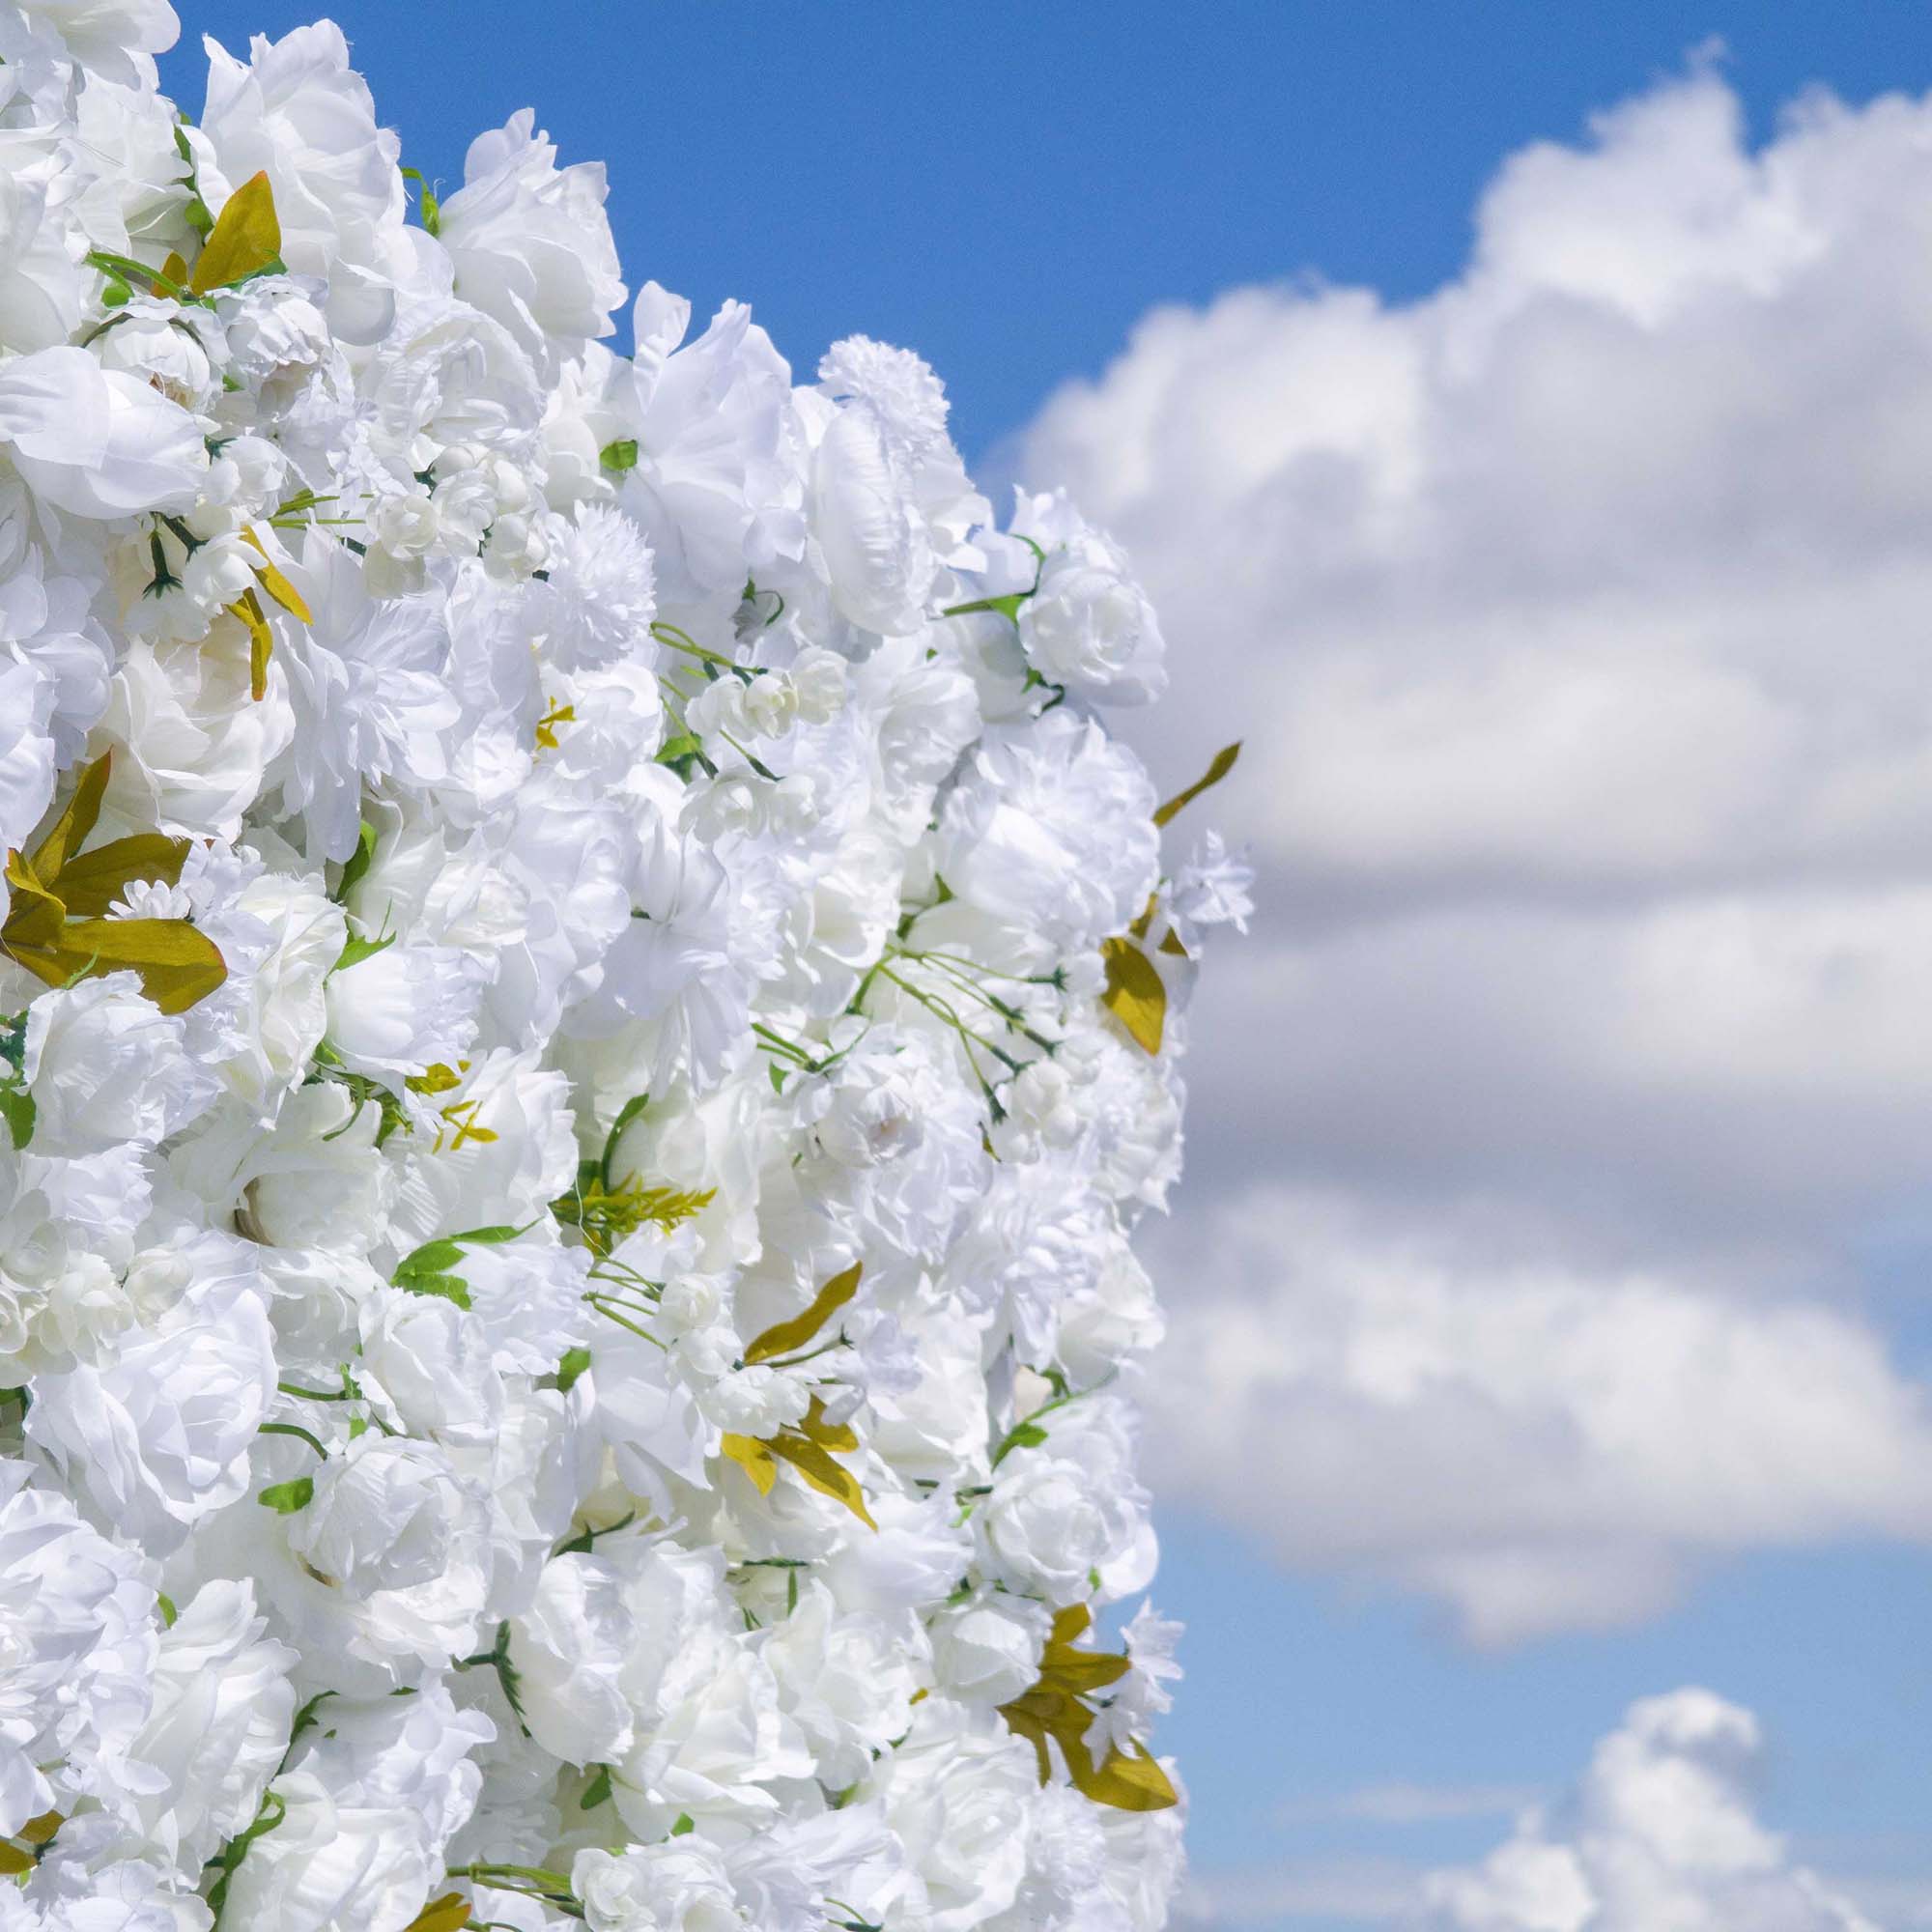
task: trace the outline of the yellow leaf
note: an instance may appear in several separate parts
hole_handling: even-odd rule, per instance
[[[744,1468],[761,1495],[770,1495],[777,1479],[777,1465],[769,1446],[762,1440],[732,1433],[726,1433],[722,1435],[721,1451]]]
[[[14,1877],[33,1871],[36,1865],[33,1858],[11,1843],[0,1841],[0,1876]]]
[[[1084,1604],[1076,1604],[1055,1611],[1048,1641],[1049,1650],[1073,1645],[1092,1626],[1092,1608]]]
[[[128,968],[138,973],[144,994],[167,1013],[182,1012],[220,985],[226,978],[225,960],[213,943],[186,921],[93,919],[68,923],[57,945],[42,948],[6,946],[16,962],[52,986],[63,986],[77,979]]]
[[[30,857],[35,877],[51,890],[56,887],[69,857],[78,849],[96,825],[111,769],[111,752],[94,761],[82,771],[76,788],[60,817]]]
[[[819,1397],[813,1394],[808,1413],[795,1427],[798,1432],[827,1450],[850,1452],[860,1447],[856,1432],[847,1424],[833,1425],[824,1421],[824,1406]]]
[[[178,289],[185,288],[188,284],[189,272],[186,263],[178,252],[170,252],[160,271],[163,277]]]
[[[1125,938],[1109,938],[1101,948],[1107,981],[1100,1001],[1122,1024],[1137,1043],[1150,1055],[1158,1055],[1162,1044],[1167,1002],[1165,986],[1156,969],[1138,947]]]
[[[1176,931],[1171,926],[1157,950],[1164,954],[1185,958],[1190,956]]]
[[[265,545],[252,526],[244,526],[240,534],[262,555],[264,561],[252,565],[261,586],[276,603],[304,624],[312,622],[310,611],[298,591],[270,556]]]
[[[190,848],[190,841],[153,832],[133,835],[111,841],[70,860],[60,874],[60,897],[70,917],[79,919],[104,916],[132,881],[177,884]]]
[[[1164,1771],[1144,1746],[1135,1743],[1131,1755],[1113,1748],[1097,1770],[1083,1745],[1067,1754],[1069,1776],[1077,1788],[1093,1801],[1124,1810],[1147,1811],[1169,1808],[1179,1803],[1179,1796]]]
[[[404,1932],[459,1932],[470,1922],[471,1903],[460,1893],[451,1892],[429,1902]]]
[[[45,890],[18,850],[9,853],[4,873],[12,895],[4,927],[0,929],[0,941],[10,952],[18,947],[49,947],[57,945],[65,921],[65,907],[60,899]]]
[[[33,1845],[42,1845],[51,1840],[64,1821],[62,1814],[55,1810],[50,1810],[36,1816],[23,1825],[16,1835]]]
[[[1241,749],[1241,741],[1236,741],[1216,753],[1203,777],[1158,808],[1153,816],[1155,827],[1164,827],[1192,800],[1222,781],[1235,766]]]
[[[750,1343],[745,1351],[745,1362],[755,1365],[793,1352],[811,1339],[836,1311],[851,1300],[860,1281],[863,1264],[856,1263],[828,1281],[808,1307],[797,1316],[767,1328]]]
[[[818,1444],[804,1436],[782,1434],[768,1442],[769,1451],[792,1463],[810,1486],[842,1504],[875,1532],[878,1526],[867,1511],[863,1490],[855,1478]]]
[[[235,190],[221,210],[196,262],[189,288],[198,297],[235,284],[279,261],[282,238],[268,173],[260,171]]]
[[[250,588],[226,609],[242,622],[250,636],[250,695],[253,701],[261,702],[267,695],[267,671],[273,641],[272,635],[254,589]]]

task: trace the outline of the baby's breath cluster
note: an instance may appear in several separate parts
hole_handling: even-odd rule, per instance
[[[599,1932],[1151,1932],[1179,1868],[1179,1784],[1152,1745],[1178,1632],[1141,1601],[1156,1560],[1135,1460],[1133,1378],[1161,1321],[1129,1237],[1178,1172],[1182,1010],[1206,933],[1246,916],[1247,870],[1214,840],[1164,867],[1160,827],[1233,759],[1164,807],[1104,718],[1161,691],[1162,639],[1119,549],[1059,497],[1020,495],[1004,529],[950,442],[942,385],[915,355],[853,336],[802,383],[737,302],[695,335],[684,300],[622,283],[596,164],[562,165],[527,111],[472,143],[458,185],[408,169],[330,23],[209,54],[206,99],[192,119],[157,93],[154,57],[178,32],[165,0],[0,0],[0,1932],[523,1932],[582,1921]],[[628,300],[635,352],[606,346]]]

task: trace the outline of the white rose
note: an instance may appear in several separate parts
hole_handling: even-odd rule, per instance
[[[273,1394],[276,1373],[271,1332],[254,1270],[239,1241],[211,1235],[197,1237],[197,1283],[150,1329],[128,1328],[102,1346],[95,1361],[37,1377],[26,1435],[117,1531],[160,1553],[175,1548],[194,1523],[247,1492],[249,1453]]]
[[[773,1630],[762,1653],[778,1683],[781,1705],[800,1725],[813,1750],[820,1781],[835,1790],[856,1782],[868,1771],[872,1758],[908,1727],[916,1683],[907,1629],[866,1614],[840,1614],[827,1586],[812,1580],[800,1589],[796,1605]]]
[[[238,907],[269,929],[272,947],[249,980],[251,1024],[245,1030],[246,1049],[225,1064],[222,1071],[231,1088],[253,1105],[264,1108],[273,1094],[303,1077],[327,1024],[326,979],[341,952],[347,931],[344,913],[310,881],[267,872],[242,889]]]
[[[145,511],[185,510],[192,505],[210,462],[197,419],[131,374],[106,370],[84,350],[58,345],[13,360],[0,370],[0,442],[30,490],[44,502],[83,518],[115,519]]]
[[[1041,570],[1037,592],[1019,608],[1021,640],[1043,676],[1093,703],[1142,704],[1158,697],[1165,689],[1164,643],[1151,604],[1127,572],[1125,555],[1104,534],[1090,531],[1048,554]]]
[[[580,1765],[617,1759],[631,1748],[635,1734],[632,1710],[620,1680],[636,1634],[618,1572],[603,1558],[575,1552],[556,1556],[545,1565],[530,1607],[512,1622],[508,1654],[520,1679],[525,1720],[539,1744],[561,1759]]]
[[[289,1517],[289,1547],[352,1597],[426,1582],[441,1574],[468,1499],[445,1453],[433,1443],[369,1433],[353,1440],[343,1452],[327,1459],[314,1477],[314,1493],[308,1506]]]
[[[1040,1657],[1050,1632],[1051,1616],[1046,1607],[1029,1599],[983,1589],[975,1599],[941,1610],[930,1626],[935,1672],[940,1689],[963,1701],[984,1707],[997,1707],[1021,1695],[1037,1679]]]
[[[486,962],[450,947],[390,944],[329,975],[326,992],[328,1042],[348,1069],[384,1080],[422,1074],[434,1064],[453,1065],[463,1058],[476,1031],[476,1010],[489,971]]]
[[[217,1580],[204,1584],[161,1636],[152,1710],[130,1754],[165,1780],[158,1790],[142,1781],[134,1786],[135,1800],[146,1833],[185,1869],[198,1869],[254,1817],[260,1798],[286,1747],[297,1697],[288,1676],[298,1661],[298,1652],[264,1636],[265,1620],[257,1616],[251,1582]]]
[[[165,1014],[142,994],[134,973],[117,973],[41,995],[29,1008],[23,1068],[36,1108],[33,1142],[35,1154],[73,1158],[99,1152],[125,1142],[154,1146],[204,1111],[217,1091],[209,1075],[187,1057],[184,1018]]]
[[[586,340],[613,333],[611,313],[627,296],[604,206],[607,189],[603,163],[580,163],[558,171],[554,144],[535,128],[532,109],[515,113],[502,128],[476,137],[466,156],[464,186],[440,205],[440,237],[453,264],[457,295],[504,325],[539,363],[550,364],[575,353]]]
[[[593,1932],[743,1932],[745,1920],[738,1908],[723,1852],[709,1840],[693,1835],[615,1856],[597,1850],[580,1851],[571,1868],[572,1885]]]
[[[1058,1605],[1083,1599],[1093,1587],[1091,1577],[1116,1550],[1113,1517],[1096,1493],[1091,1474],[1077,1463],[1034,1447],[1009,1454],[996,1473],[993,1491],[977,1515],[987,1566],[994,1576],[1016,1591],[1040,1593]]]
[[[1026,1807],[1038,1783],[1035,1752],[993,1713],[974,1713],[947,1699],[932,1696],[915,1707],[909,1735],[879,1764],[875,1776],[888,1822],[903,1845],[906,1861],[925,1883],[932,1932],[966,1932],[1012,1905],[1025,1869]]]
[[[261,170],[270,176],[281,231],[281,257],[296,273],[327,280],[327,324],[346,342],[372,343],[386,333],[394,313],[394,282],[410,273],[413,257],[404,224],[405,201],[397,134],[378,126],[372,97],[362,77],[350,69],[347,41],[333,21],[296,28],[276,42],[254,36],[248,64],[240,63],[213,39],[204,39],[210,64],[206,102],[198,126],[188,128],[204,196],[217,216],[229,194]]]

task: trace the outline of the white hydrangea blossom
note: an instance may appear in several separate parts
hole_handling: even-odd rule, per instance
[[[466,1923],[691,1932],[1154,1932],[1180,1872],[1180,1790],[1150,1736],[1171,1697],[1177,1630],[1144,1603],[1112,1648],[1094,1619],[1146,1590],[1155,1567],[1130,1391],[1161,1316],[1129,1239],[1179,1172],[1182,1016],[1207,934],[1248,916],[1248,869],[1214,838],[1164,870],[1154,790],[1104,714],[1160,694],[1161,633],[1119,549],[1060,497],[1024,497],[1003,531],[951,444],[940,380],[911,352],[852,336],[802,384],[741,303],[694,335],[689,304],[645,281],[628,358],[606,346],[626,297],[596,163],[563,163],[528,109],[476,139],[445,203],[418,190],[332,23],[209,53],[207,99],[191,122],[157,93],[154,59],[180,30],[166,0],[12,0],[0,19],[0,1925],[142,1932],[454,1932]]]

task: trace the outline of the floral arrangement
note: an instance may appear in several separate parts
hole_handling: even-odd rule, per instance
[[[1004,530],[950,443],[942,385],[916,355],[855,335],[801,385],[744,306],[728,302],[694,340],[687,303],[646,283],[628,358],[604,346],[625,300],[599,165],[563,166],[527,111],[476,140],[446,197],[401,160],[331,23],[210,57],[198,121],[159,95],[154,59],[178,30],[164,0],[12,0],[0,20],[0,1932],[426,1932],[515,1928],[1143,1932],[1161,1923],[1180,1861],[1179,1783],[1151,1746],[1178,1631],[1137,1599],[1155,1568],[1129,1392],[1161,1321],[1128,1236],[1179,1168],[1182,1009],[1206,932],[1246,915],[1248,871],[1214,839],[1164,871],[1165,806],[1101,718],[1162,689],[1160,630],[1117,548],[1058,497],[1021,495]]]

